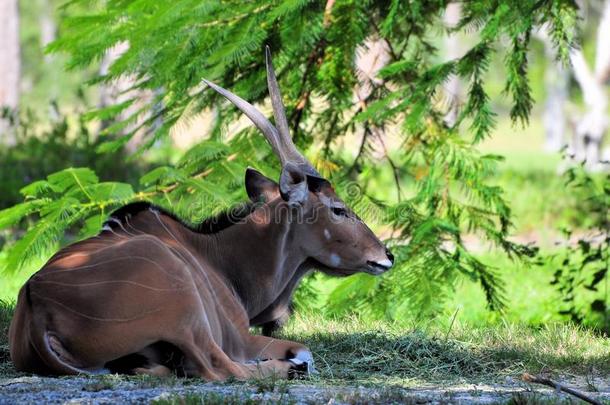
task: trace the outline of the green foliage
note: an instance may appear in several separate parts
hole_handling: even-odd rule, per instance
[[[200,219],[242,197],[241,180],[245,166],[253,163],[268,174],[277,173],[269,159],[269,149],[251,129],[241,131],[228,142],[224,133],[227,125],[238,117],[237,111],[199,83],[203,77],[212,80],[252,102],[262,102],[267,95],[262,51],[265,44],[271,46],[293,136],[318,167],[364,218],[392,228],[388,242],[397,253],[397,268],[383,278],[360,276],[346,280],[335,293],[333,312],[367,312],[400,318],[407,309],[423,315],[437,308],[457,274],[465,274],[480,283],[492,308],[502,307],[501,284],[490,267],[473,257],[464,246],[462,235],[469,232],[504,249],[510,255],[521,256],[532,252],[507,240],[512,220],[501,189],[488,184],[487,178],[495,169],[496,156],[482,156],[475,147],[493,129],[495,116],[484,86],[489,61],[505,41],[511,44],[506,59],[506,91],[513,99],[512,119],[527,122],[532,102],[526,75],[530,33],[536,27],[548,22],[558,54],[564,58],[575,37],[576,5],[560,0],[463,2],[462,19],[455,30],[479,33],[479,41],[461,59],[439,62],[436,44],[446,1],[365,1],[339,0],[329,3],[299,0],[241,2],[188,0],[174,2],[110,0],[106,1],[72,0],[67,8],[87,4],[89,10],[66,20],[60,37],[49,49],[67,54],[71,68],[81,68],[97,63],[107,49],[125,40],[130,47],[110,68],[109,73],[93,82],[110,82],[128,74],[136,80],[134,89],[154,91],[155,97],[136,113],[106,128],[105,134],[122,133],[122,137],[101,149],[114,150],[143,129],[146,149],[205,107],[216,107],[218,112],[212,135],[186,154],[176,166],[159,168],[142,177],[140,191],[118,195],[97,192],[101,183],[75,184],[74,172],[62,172],[62,181],[74,183],[61,191],[44,188],[54,180],[49,177],[35,198],[43,207],[20,208],[11,216],[29,213],[36,221],[11,253],[15,266],[24,261],[26,251],[21,245],[32,246],[29,253],[40,253],[68,226],[102,216],[108,209],[131,199],[148,199],[173,209],[189,220]],[[354,101],[354,88],[360,75],[353,61],[358,48],[369,36],[385,39],[391,57],[364,100]],[[443,119],[448,107],[442,102],[441,87],[451,74],[457,74],[469,87],[468,97],[455,125],[449,126]],[[391,127],[400,140],[394,152],[383,146],[383,161],[373,149],[384,130]],[[89,119],[109,120],[135,101],[136,95],[129,102],[87,114]],[[349,135],[361,138],[356,157],[347,156],[335,146]],[[380,201],[375,197],[377,187],[395,187],[396,200]],[[377,178],[386,169],[392,174],[389,183]],[[359,184],[359,192],[348,196],[352,182]],[[144,122],[128,129],[140,117]],[[43,202],[46,197],[55,201],[50,205]],[[90,230],[100,223],[92,220]]]
[[[0,147],[0,183],[5,187],[0,198],[0,232],[4,229],[29,229],[15,242],[11,232],[0,233],[0,246],[5,245],[4,251],[8,256],[2,260],[3,267],[10,272],[16,272],[28,263],[50,255],[60,242],[68,242],[64,235],[78,229],[81,238],[99,231],[104,214],[103,210],[92,214],[96,209],[95,201],[107,201],[119,196],[125,196],[132,192],[129,184],[111,182],[99,183],[97,173],[108,179],[124,179],[134,183],[142,169],[139,165],[124,163],[127,157],[123,151],[102,155],[96,154],[95,149],[103,140],[93,138],[84,121],[61,115],[55,110],[56,119],[45,122],[29,110],[16,117],[5,109],[4,116],[12,120],[8,128],[16,139],[16,145]],[[71,169],[69,165],[83,165],[91,168]],[[47,176],[46,180],[31,181]]]
[[[0,217],[9,219],[6,223],[14,223],[18,221],[24,216],[34,211],[39,216],[36,222],[30,226],[26,234],[11,246],[6,262],[7,271],[17,271],[32,258],[49,255],[49,249],[54,248],[66,231],[72,226],[82,221],[81,237],[93,236],[100,229],[105,217],[105,208],[123,204],[133,199],[134,195],[132,188],[129,184],[119,183],[100,183],[94,172],[87,168],[69,168],[62,171],[49,175],[46,180],[39,181],[20,190],[26,199],[25,205],[30,208],[26,211],[16,211],[13,207],[0,212]]]
[[[245,148],[252,155],[250,148],[260,148],[260,144],[244,137],[232,141],[228,145],[218,144],[215,152],[197,154],[197,159],[191,159],[188,153],[173,167],[159,167],[141,176],[139,190],[135,192],[131,184],[118,182],[101,182],[95,172],[88,168],[70,168],[48,175],[46,179],[33,182],[19,191],[26,200],[22,203],[0,211],[0,230],[19,223],[26,218],[30,221],[27,232],[18,240],[6,248],[5,271],[16,272],[32,261],[52,254],[59,244],[74,240],[74,236],[64,241],[63,236],[69,231],[78,230],[77,239],[83,239],[97,234],[110,212],[121,206],[134,201],[150,201],[177,213],[187,220],[197,222],[232,205],[241,192],[243,172],[237,169],[245,164],[244,160],[235,159],[231,161],[214,160],[218,154],[227,156],[229,150],[239,151]],[[225,189],[215,187],[221,179],[225,184]]]
[[[6,109],[3,116],[11,118],[12,122],[8,129],[17,141],[12,146],[0,144],[0,183],[4,187],[0,196],[0,209],[13,206],[16,212],[34,208],[30,200],[24,206],[16,205],[24,200],[19,190],[28,185],[26,194],[36,194],[38,188],[44,187],[44,183],[36,180],[71,166],[85,166],[90,168],[103,178],[110,180],[125,180],[131,183],[136,181],[141,170],[140,165],[124,163],[127,157],[124,151],[100,155],[94,150],[104,140],[95,138],[84,121],[75,117],[60,114],[56,105],[52,103],[51,108],[56,119],[44,119],[30,110],[26,110],[17,118]],[[5,227],[4,222],[10,219],[3,216],[0,220],[0,228]]]
[[[590,218],[592,222],[585,234],[576,236],[577,240],[576,246],[569,246],[562,253],[550,258],[557,267],[551,285],[555,286],[562,298],[562,304],[559,313],[565,316],[575,323],[590,326],[610,334],[610,175],[606,175],[599,178],[593,176],[584,171],[582,167],[575,167],[566,172],[566,186],[574,190],[581,198],[581,212]],[[566,229],[566,236],[568,243],[573,235]]]

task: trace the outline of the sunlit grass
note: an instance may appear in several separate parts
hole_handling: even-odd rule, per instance
[[[337,320],[331,320],[320,317],[298,316],[286,327],[283,336],[304,342],[311,348],[317,361],[321,379],[329,383],[355,381],[359,384],[397,384],[406,386],[426,382],[439,382],[457,380],[471,380],[494,381],[510,376],[517,378],[524,372],[536,373],[541,372],[586,374],[593,369],[605,376],[610,375],[610,341],[582,328],[567,324],[552,323],[538,328],[507,322],[498,322],[490,326],[477,326],[445,318],[414,324],[409,323],[365,322],[356,318]]]

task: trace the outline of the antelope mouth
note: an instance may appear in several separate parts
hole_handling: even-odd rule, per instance
[[[392,266],[392,262],[389,260],[385,260],[381,262],[369,261],[367,261],[367,265],[364,269],[364,271],[370,274],[375,275],[379,275],[384,273],[389,270]]]

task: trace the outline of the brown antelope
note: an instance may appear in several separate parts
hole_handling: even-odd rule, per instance
[[[332,275],[345,276],[360,272],[378,275],[388,270],[394,261],[392,255],[374,234],[338,197],[331,186],[297,150],[291,140],[278,86],[267,49],[267,76],[276,127],[246,101],[210,82],[204,82],[237,106],[263,133],[282,163],[279,184],[252,169],[245,171],[245,187],[252,202],[240,209],[194,226],[187,225],[170,213],[144,202],[130,204],[114,212],[98,235],[60,250],[21,289],[9,333],[11,358],[18,370],[51,375],[109,372],[196,376],[217,381],[232,376],[240,379],[275,374],[283,377],[313,371],[313,358],[308,348],[299,343],[250,334],[249,327],[274,322],[286,314],[294,289],[305,274],[315,268]]]

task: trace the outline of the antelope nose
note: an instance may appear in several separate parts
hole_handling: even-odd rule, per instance
[[[388,258],[393,265],[394,262],[394,256],[388,248],[386,246],[385,252]]]

